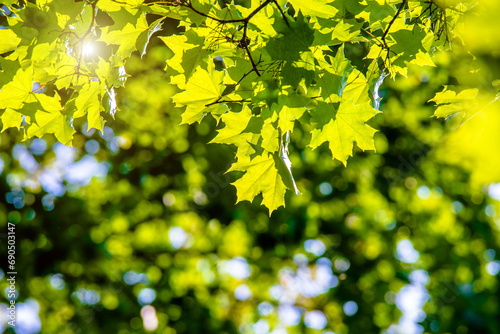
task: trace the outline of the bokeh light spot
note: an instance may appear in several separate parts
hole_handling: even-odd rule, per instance
[[[352,301],[348,301],[343,305],[343,309],[344,313],[348,316],[352,316],[357,313],[358,309],[358,306],[356,302]]]

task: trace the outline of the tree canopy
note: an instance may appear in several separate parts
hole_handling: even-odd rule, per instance
[[[0,162],[1,184],[0,223],[6,230],[8,221],[16,225],[17,251],[18,324],[7,329],[17,333],[199,333],[477,333],[499,333],[498,324],[500,160],[500,84],[498,19],[500,7],[495,1],[421,0],[314,1],[310,0],[174,1],[108,0],[86,1],[41,0],[4,2],[0,18]],[[8,286],[4,264],[1,284]]]

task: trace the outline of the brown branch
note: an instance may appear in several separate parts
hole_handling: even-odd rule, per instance
[[[224,94],[224,91],[222,94],[224,95],[222,95],[215,101],[204,106],[207,107],[208,107],[215,104],[229,102],[227,103],[232,102],[236,103],[239,102],[251,102],[249,101],[244,100],[226,101],[221,101],[222,97],[228,95],[233,92],[240,83],[250,74],[254,71],[253,69],[244,74],[232,88],[231,90]],[[261,60],[258,60],[260,61],[256,64],[260,63]]]
[[[285,15],[285,14],[281,8],[278,2],[276,1],[278,0],[273,0],[273,2],[276,6],[280,12],[287,26],[290,27],[290,25]]]
[[[247,30],[250,19],[254,16],[266,6],[270,3],[274,2],[278,7],[284,18],[287,25],[289,25],[284,14],[276,1],[277,0],[267,0],[262,3],[243,19],[229,19],[231,20],[221,19],[213,16],[202,12],[194,7],[191,1],[182,1],[178,2],[179,5],[186,7],[190,9],[196,13],[202,16],[215,21],[223,25],[229,23],[243,23],[243,34],[242,38],[238,41],[238,46],[244,48],[247,55],[251,63],[253,71],[260,77],[261,75],[254,60],[248,45],[248,41]]]
[[[182,3],[181,1],[180,5],[186,7],[190,9],[196,13],[202,16],[210,19],[223,24],[229,23],[233,23],[244,22],[248,19],[248,17],[243,19],[230,19],[232,20],[220,19],[218,18],[202,12],[197,9],[193,6],[191,2]]]
[[[92,8],[92,16],[91,21],[89,27],[82,37],[81,38],[80,37],[78,42],[81,43],[81,48],[79,57],[77,62],[76,73],[78,73],[77,80],[78,80],[80,73],[79,75],[81,64],[81,63],[83,56],[83,44],[86,37],[91,33],[92,29],[94,26],[96,14],[96,7],[97,1],[96,1],[92,3],[86,3],[89,4]]]
[[[381,38],[384,46],[389,50],[389,46],[387,45],[386,38],[388,34],[390,29],[401,12],[405,6],[408,1],[409,0],[403,0],[398,10],[392,19],[389,23]]]
[[[212,105],[226,103],[239,103],[250,102],[252,101],[242,99],[242,100],[232,100],[227,101],[223,100],[222,101],[218,99],[218,100],[215,101],[211,103],[205,105],[205,107],[208,107]]]
[[[260,76],[261,75],[257,68],[257,67],[254,61],[247,43],[247,31],[248,21],[245,21],[243,35],[241,41],[240,39],[240,44],[244,47],[252,65],[253,70],[255,71],[258,76]]]
[[[271,2],[274,0],[267,0],[264,2],[258,7],[247,16],[247,17],[243,20],[248,21],[263,8]]]
[[[252,70],[249,71],[242,76],[235,85],[236,86],[240,84],[242,80],[243,81],[251,72],[252,74]],[[258,61],[257,66],[261,61],[260,59],[259,62]]]
[[[382,49],[380,53],[380,55],[383,49],[384,49],[388,52],[384,60],[383,58],[383,62],[386,68],[390,71],[391,64],[390,63],[390,57],[391,51],[390,47],[387,43],[386,38],[390,30],[396,19],[397,19],[404,8],[408,1],[409,0],[403,0],[395,15],[393,17],[389,23],[383,34],[381,38],[381,44]]]

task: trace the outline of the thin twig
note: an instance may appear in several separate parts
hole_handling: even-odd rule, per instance
[[[287,26],[290,27],[290,25],[286,17],[284,12],[281,8],[278,2],[276,1],[278,0],[273,0],[273,2],[276,6],[280,12]]]
[[[205,105],[205,107],[208,107],[212,105],[226,103],[237,103],[252,102],[249,100],[241,99],[243,100],[231,100],[227,101],[223,100],[218,100],[211,103]]]
[[[387,45],[386,38],[388,34],[390,29],[401,12],[405,6],[408,0],[403,0],[403,1],[398,9],[398,10],[395,15],[389,23],[381,38],[385,48],[389,49],[389,46]]]
[[[96,1],[92,3],[88,3],[92,8],[92,18],[89,27],[82,37],[78,39],[81,44],[81,48],[79,57],[77,62],[76,73],[80,72],[81,63],[83,55],[83,44],[85,40],[86,37],[91,33],[92,29],[94,26],[97,8],[96,7],[97,1]],[[77,81],[79,78],[79,73],[77,76]]]
[[[231,20],[221,19],[213,16],[202,12],[194,7],[191,1],[182,2],[177,3],[181,6],[184,6],[190,9],[196,13],[202,16],[215,21],[223,25],[229,23],[243,23],[243,34],[242,38],[238,41],[238,46],[243,47],[245,50],[251,63],[253,70],[258,76],[262,76],[261,75],[254,60],[249,47],[248,38],[247,32],[250,19],[254,16],[266,6],[273,2],[277,5],[284,18],[287,25],[289,25],[284,14],[276,1],[277,0],[266,0],[257,7],[249,14],[245,18],[241,19],[229,19]]]

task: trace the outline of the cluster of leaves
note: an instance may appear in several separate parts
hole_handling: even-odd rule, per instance
[[[367,0],[363,1],[255,0],[244,2],[233,1],[183,0],[158,2],[103,0],[68,3],[62,0],[40,0],[35,3],[9,1],[5,11],[8,27],[0,32],[0,53],[7,55],[1,58],[0,105],[3,128],[14,127],[23,129],[25,139],[52,133],[60,142],[70,145],[75,131],[72,123],[86,116],[88,128],[102,129],[107,115],[114,116],[117,109],[115,88],[123,86],[127,75],[122,67],[133,51],[144,55],[150,38],[166,20],[177,20],[179,27],[178,34],[160,37],[174,54],[167,62],[166,72],[171,82],[182,91],[172,98],[178,107],[185,107],[181,123],[199,122],[208,114],[224,124],[212,142],[236,145],[236,161],[229,170],[241,171],[245,174],[236,183],[238,201],[253,199],[262,193],[262,203],[272,211],[283,205],[286,188],[299,193],[291,172],[291,162],[287,153],[288,138],[299,123],[310,147],[315,148],[327,142],[333,157],[345,165],[352,154],[354,142],[362,150],[374,150],[373,135],[377,131],[366,123],[377,113],[378,92],[370,93],[388,73],[393,79],[398,73],[406,76],[408,64],[433,65],[430,52],[447,44],[460,14],[468,8],[462,2]]]
[[[73,121],[86,116],[88,127],[102,131],[105,123],[102,113],[105,111],[113,117],[117,109],[115,88],[123,86],[126,76],[123,66],[126,60],[134,51],[145,52],[146,45],[152,33],[159,28],[159,21],[148,25],[145,12],[135,7],[142,2],[119,5],[115,1],[78,2],[57,1],[39,1],[35,4],[28,2],[22,6],[16,1],[10,1],[2,10],[7,20],[8,28],[0,31],[0,52],[6,56],[0,58],[0,63],[2,70],[0,100],[0,108],[5,110],[2,115],[3,131],[9,127],[24,128],[24,138],[41,137],[48,133],[54,134],[58,141],[70,146],[75,132],[73,125]]]
[[[66,194],[46,203],[44,190],[35,190],[37,177],[54,164],[54,151],[61,147],[50,137],[34,142],[47,141],[47,151],[40,156],[30,141],[18,144],[19,134],[12,128],[0,134],[0,194],[23,199],[24,207],[0,201],[0,226],[6,227],[6,221],[17,222],[18,248],[18,305],[37,301],[43,333],[151,333],[142,325],[140,296],[143,289],[154,289],[157,298],[150,305],[155,308],[158,321],[156,332],[179,333],[254,333],[267,323],[270,332],[369,333],[391,332],[405,306],[395,295],[409,286],[412,271],[428,272],[426,317],[420,324],[425,332],[466,332],[497,333],[499,276],[493,276],[484,269],[499,252],[498,214],[500,202],[470,188],[467,171],[439,162],[428,150],[439,146],[446,131],[442,121],[431,117],[434,107],[424,104],[442,84],[450,84],[443,61],[438,68],[410,67],[407,80],[388,81],[385,88],[384,117],[376,116],[372,125],[382,130],[374,136],[377,154],[358,154],[350,159],[348,169],[333,159],[327,149],[309,149],[306,140],[290,142],[290,159],[294,161],[294,172],[299,180],[304,195],[289,197],[289,207],[268,217],[266,210],[247,202],[234,207],[235,194],[229,183],[232,177],[219,174],[232,156],[227,146],[207,144],[214,121],[210,118],[191,127],[178,127],[180,110],[169,111],[172,89],[163,78],[162,65],[167,46],[156,43],[142,60],[135,54],[125,66],[132,76],[117,100],[123,107],[114,127],[115,135],[125,139],[118,153],[106,149],[108,142],[97,133],[76,134],[73,149],[76,161],[92,155],[85,149],[97,141],[101,149],[93,155],[112,166],[106,178],[96,178],[86,186],[76,189],[68,183]],[[406,263],[395,257],[400,240],[409,240],[420,254],[416,263]],[[246,260],[250,269],[248,277],[233,277],[222,269],[235,258]],[[323,330],[308,328],[304,316],[313,311],[321,311],[329,322]],[[30,160],[11,152],[25,145],[40,165],[37,171],[28,173],[23,162]],[[316,291],[324,280],[326,258],[330,260],[332,273],[340,280],[335,288]],[[302,314],[300,324],[290,326],[281,310],[292,304]],[[85,291],[99,293],[100,300],[89,306],[79,298]],[[358,303],[359,311],[353,316],[345,315],[341,307],[349,301]],[[307,244],[312,241],[323,243],[325,253],[311,251]],[[186,232],[186,242],[179,248],[182,238],[171,238],[180,228]],[[247,287],[252,295],[244,300],[238,292]],[[398,332],[409,332],[407,322],[402,322]],[[0,289],[9,288],[5,276],[0,282]]]

